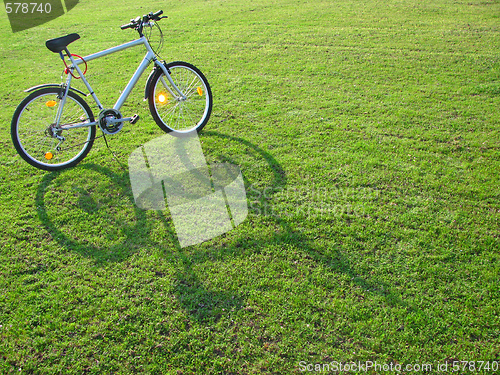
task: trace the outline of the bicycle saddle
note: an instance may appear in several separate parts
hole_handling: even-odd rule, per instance
[[[80,37],[77,33],[73,33],[66,36],[48,40],[46,42],[46,47],[51,51],[55,53],[58,53],[62,51],[71,43],[79,39]]]

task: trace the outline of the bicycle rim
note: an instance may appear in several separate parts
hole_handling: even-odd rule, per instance
[[[154,95],[153,100],[155,112],[160,120],[169,130],[180,133],[186,133],[195,130],[200,130],[206,123],[210,115],[211,107],[211,92],[208,83],[204,77],[191,66],[181,64],[168,66],[173,81],[180,91],[185,95],[186,99],[177,98],[172,96],[171,91],[177,95],[176,91],[171,85],[163,73],[158,78],[154,84]]]
[[[57,112],[61,102],[58,90],[44,90],[37,95],[31,96],[26,99],[27,103],[21,108],[15,124],[15,128],[18,144],[15,143],[21,155],[31,164],[39,168],[53,170],[70,166],[75,164],[85,156],[92,145],[96,130],[92,126],[57,131],[58,135],[65,138],[64,143],[57,138],[52,136],[53,132],[51,128],[55,122]],[[74,96],[68,94],[61,117],[60,124],[71,124],[91,121],[92,115]]]

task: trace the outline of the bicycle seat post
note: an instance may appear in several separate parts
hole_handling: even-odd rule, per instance
[[[65,52],[67,57],[73,62],[72,56],[67,47],[65,47],[64,49],[64,53]]]
[[[71,55],[68,49],[67,48],[66,46],[65,48],[63,48],[60,52],[59,50],[59,55],[62,61],[65,63],[65,58],[63,52],[67,54],[65,55],[70,58],[71,61]]]

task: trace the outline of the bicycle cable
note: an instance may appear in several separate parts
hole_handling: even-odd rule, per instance
[[[72,71],[75,68],[71,69],[70,66],[69,68],[66,61],[63,57],[62,59],[63,61],[66,68],[65,67],[64,73],[66,74],[70,73],[73,78],[77,79],[81,79],[81,77],[78,77],[74,75]],[[75,54],[71,54],[71,56],[76,57],[82,60],[85,64],[85,68],[83,74],[84,75],[86,74],[88,66],[86,61],[80,56]],[[62,52],[61,55],[62,57]]]
[[[91,141],[93,141],[99,138],[101,138],[105,135],[100,135],[102,136],[97,136],[89,140],[75,145],[69,146],[65,148],[61,148],[60,152],[61,151],[64,151],[69,150],[73,148],[75,148],[85,144]]]
[[[161,29],[158,23],[153,21],[150,21],[148,23],[149,29],[149,35],[145,35],[147,39],[149,44],[151,45],[151,40],[153,32],[154,27],[158,28],[158,29],[160,36],[157,49],[152,47],[154,46],[151,46],[151,48],[157,57],[160,57],[159,54],[162,48],[163,48],[164,40],[163,34]],[[152,22],[152,26],[151,23],[151,22]]]

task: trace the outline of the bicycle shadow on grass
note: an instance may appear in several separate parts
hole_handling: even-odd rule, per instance
[[[181,307],[195,320],[200,323],[205,324],[216,322],[223,316],[229,316],[244,307],[246,298],[241,291],[223,291],[207,288],[196,272],[196,266],[203,262],[219,261],[233,256],[239,248],[223,247],[207,251],[205,249],[210,242],[182,248],[178,242],[173,224],[167,212],[157,210],[157,215],[165,230],[173,241],[175,245],[176,256],[179,267],[175,277],[174,292]],[[241,148],[245,148],[245,152],[256,156],[268,166],[267,171],[270,175],[271,186],[284,187],[287,182],[285,171],[273,156],[256,145],[244,139],[211,131],[203,131],[203,137],[216,137],[227,142],[234,142]],[[219,162],[238,166],[239,162],[224,154]],[[250,185],[243,169],[242,174],[245,186]],[[173,257],[169,250],[164,249],[165,256]],[[215,240],[226,237],[226,233],[215,238]],[[232,230],[238,230],[238,226]]]
[[[78,167],[66,171],[51,172],[45,175],[38,188],[35,200],[38,217],[52,239],[68,250],[74,251],[84,257],[93,259],[97,265],[122,261],[139,250],[146,241],[140,238],[140,234],[148,233],[150,228],[145,211],[136,207],[131,194],[127,173],[119,174],[106,167],[90,163],[81,163]]]
[[[130,184],[128,172],[115,172],[109,168],[91,163],[81,163],[75,168],[46,174],[38,188],[35,200],[40,221],[47,231],[50,238],[64,248],[77,253],[83,257],[93,259],[97,266],[102,266],[112,262],[122,262],[145,246],[160,248],[165,251],[163,246],[150,238],[153,225],[151,218],[152,214],[136,206]],[[175,262],[177,271],[173,278],[174,292],[182,308],[198,321],[207,322],[217,320],[226,312],[233,312],[242,308],[245,300],[241,294],[228,291],[213,290],[206,287],[195,271],[196,259],[184,254],[178,241],[172,221],[167,212],[156,211],[164,226],[170,252],[173,244],[175,255],[171,259]],[[273,157],[255,145],[245,140],[212,132],[206,132],[204,134],[239,143],[264,159],[269,166],[273,177],[273,186],[283,186],[287,183],[285,173]],[[223,162],[237,163],[225,156]]]
[[[391,285],[378,281],[371,281],[358,275],[355,269],[338,248],[325,251],[308,236],[294,229],[288,220],[277,216],[266,217],[252,213],[246,221],[256,220],[258,226],[267,219],[277,230],[267,237],[261,234],[251,236],[228,234],[232,242],[228,244],[215,239],[215,246],[209,242],[182,249],[177,239],[174,226],[167,212],[156,210],[156,215],[164,228],[169,246],[151,240],[152,223],[150,214],[135,205],[127,171],[118,174],[106,167],[87,163],[76,167],[85,172],[77,174],[85,181],[80,183],[74,173],[53,172],[46,175],[38,188],[36,199],[38,216],[51,237],[62,246],[85,257],[94,259],[96,265],[123,261],[145,246],[154,247],[164,252],[165,256],[176,263],[176,272],[172,280],[174,293],[180,306],[195,320],[204,324],[216,322],[223,316],[228,316],[243,308],[247,299],[243,291],[215,290],[200,279],[195,266],[208,262],[222,261],[238,257],[249,257],[270,246],[291,244],[302,251],[306,257],[336,273],[347,275],[355,286],[360,287],[367,295],[376,295],[386,300],[387,305],[409,307],[391,289]],[[265,161],[269,167],[266,178],[270,183],[271,190],[278,190],[287,186],[287,178],[284,170],[272,155],[244,139],[209,131],[204,136],[221,138],[229,142],[235,142],[253,152]],[[224,156],[223,162],[239,164],[228,156]],[[250,185],[243,172],[245,186]],[[268,204],[272,195],[265,198]],[[240,227],[252,224],[243,222]],[[103,183],[103,178],[108,179],[107,183]]]
[[[230,232],[221,236],[214,240],[217,245],[210,245],[211,241],[182,249],[177,242],[177,252],[180,256],[182,266],[176,277],[177,282],[174,288],[180,304],[194,319],[201,323],[207,323],[219,320],[222,315],[231,315],[233,311],[243,309],[245,302],[245,292],[239,291],[211,291],[203,286],[203,282],[196,274],[195,266],[208,262],[214,262],[225,261],[239,257],[250,257],[264,249],[274,245],[280,246],[290,244],[304,252],[305,257],[336,273],[347,275],[352,281],[353,286],[361,288],[364,293],[384,299],[389,306],[405,307],[412,310],[397,294],[393,293],[389,284],[376,280],[369,280],[359,275],[348,259],[343,255],[341,249],[337,248],[327,251],[306,235],[292,228],[288,220],[275,215],[271,216],[253,214],[238,227],[234,231],[249,225],[248,221],[269,221],[270,225],[276,227],[276,232],[268,237],[261,234],[253,234],[249,237],[244,235],[236,236]],[[271,181],[266,192],[274,190],[278,191],[287,185],[286,173],[274,157],[257,146],[243,139],[214,132],[204,132],[205,136],[219,137],[249,148],[263,158],[269,167],[270,174],[266,179]],[[175,233],[168,216],[160,211],[159,220],[174,239]],[[268,205],[273,194],[268,195],[259,197]],[[239,164],[226,155],[222,161],[233,164]],[[228,237],[229,245],[221,241],[221,237]],[[243,173],[246,188],[251,185]]]
[[[339,248],[327,250],[316,244],[313,239],[293,229],[289,223],[280,217],[263,217],[253,216],[257,225],[261,225],[264,219],[268,227],[273,227],[277,230],[274,235],[260,237],[254,233],[250,236],[233,237],[227,233],[231,245],[221,244],[196,249],[195,245],[181,256],[184,269],[175,276],[178,281],[174,288],[176,294],[182,307],[196,320],[201,323],[206,323],[220,319],[221,315],[229,315],[235,310],[244,308],[247,293],[240,291],[236,293],[231,291],[219,292],[208,291],[196,274],[195,265],[210,262],[220,262],[229,261],[243,257],[251,257],[257,254],[274,252],[274,248],[282,246],[291,246],[301,252],[303,260],[319,265],[328,270],[337,274],[348,276],[352,288],[360,288],[361,294],[368,298],[375,297],[383,300],[387,306],[394,308],[404,308],[408,312],[419,310],[401,299],[399,295],[393,291],[393,286],[383,281],[370,279],[356,271],[349,260],[344,256]],[[167,227],[169,226],[167,217],[162,217],[161,221]],[[283,257],[282,252],[275,252],[276,260]],[[325,311],[320,308],[313,308],[317,312]],[[306,278],[303,282],[310,283]],[[291,292],[287,289],[290,298]],[[247,284],[244,289],[249,289]],[[178,250],[183,251],[179,246]]]
[[[93,164],[82,164],[78,166],[80,175],[87,176],[100,177],[100,183],[104,179],[108,179],[105,188],[111,197],[107,200],[105,193],[93,194],[90,190],[97,187],[91,183],[75,184],[73,173],[67,174],[63,171],[47,173],[38,187],[36,198],[37,213],[50,238],[62,247],[83,257],[92,259],[97,266],[104,266],[112,262],[122,262],[144,247],[162,248],[162,245],[151,240],[152,221],[150,212],[148,219],[147,211],[140,209],[135,205],[128,178],[128,173],[116,173],[108,168]],[[225,311],[234,311],[240,309],[244,304],[243,298],[237,293],[212,290],[206,287],[193,270],[194,262],[183,254],[170,219],[164,212],[157,211],[165,225],[169,249],[174,245],[173,255],[170,259],[176,270],[171,282],[175,285],[175,294],[181,307],[190,315],[203,322],[218,320]],[[122,221],[117,217],[117,208],[107,205],[116,202],[116,194],[122,195],[125,202],[121,204],[128,212],[128,220]],[[98,236],[109,237],[118,235],[119,239],[99,245]],[[162,273],[157,273],[156,277],[162,277]]]

